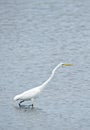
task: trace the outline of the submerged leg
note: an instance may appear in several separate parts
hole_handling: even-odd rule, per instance
[[[34,105],[34,104],[31,105],[33,109]]]
[[[20,100],[19,107],[20,107],[22,102],[24,102],[24,100],[22,100],[21,102]]]
[[[32,105],[31,105],[33,109],[34,105],[34,99],[32,97],[31,102],[32,100]]]

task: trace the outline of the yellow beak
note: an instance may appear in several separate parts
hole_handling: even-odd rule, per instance
[[[73,66],[73,64],[64,64],[61,66]]]

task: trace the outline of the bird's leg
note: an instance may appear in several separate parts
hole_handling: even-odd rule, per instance
[[[32,100],[32,105],[31,105],[33,109],[34,105],[34,99],[32,97],[31,102]]]
[[[31,104],[32,108],[34,107],[33,103],[32,106]]]
[[[23,99],[21,102],[20,100],[19,107],[21,107],[21,103],[25,101]]]

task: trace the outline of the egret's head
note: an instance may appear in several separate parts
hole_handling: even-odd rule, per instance
[[[62,67],[71,66],[74,64],[62,63]]]

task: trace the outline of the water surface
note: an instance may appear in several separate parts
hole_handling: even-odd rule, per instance
[[[0,67],[0,130],[14,130],[18,129],[27,130],[31,129],[32,130],[51,130],[49,129],[56,130],[90,130],[90,66],[90,0],[83,1],[85,0],[48,0],[37,0],[39,1],[31,0],[19,0],[14,1],[6,0],[1,0],[0,3]],[[71,63],[75,65],[72,67],[61,68],[57,70],[53,79],[47,86],[44,92],[40,96],[39,98],[35,100],[35,106],[32,110],[28,105],[32,102],[23,103],[23,107],[19,108],[17,103],[13,102],[13,97],[17,94],[41,84],[49,77],[53,68],[60,62]]]

